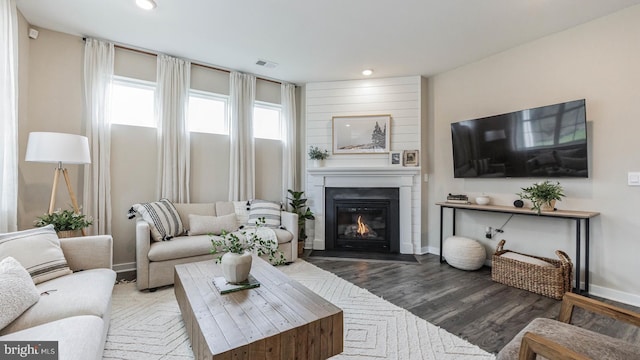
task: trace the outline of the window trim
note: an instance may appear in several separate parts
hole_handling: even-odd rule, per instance
[[[223,125],[224,131],[223,133],[215,132],[210,132],[192,131],[190,128],[190,124],[188,124],[190,132],[194,132],[208,134],[229,135],[229,96],[217,93],[201,90],[194,89],[190,89],[188,93],[188,97],[194,96],[203,99],[207,99],[219,101],[223,102],[224,106],[224,116]]]
[[[281,133],[278,139],[258,137],[255,134],[255,108],[259,108],[278,111],[279,115],[278,123],[280,129],[282,121],[282,105],[280,104],[261,101],[256,100],[254,103],[254,139],[261,139],[277,141],[282,141]]]
[[[112,79],[112,86],[118,85],[147,90],[152,90],[153,94],[154,104],[155,107],[156,84],[155,82],[134,78],[117,75],[114,75]],[[157,124],[155,122],[155,115],[154,116],[154,121],[152,125],[131,124],[129,123],[113,122],[113,118],[109,120],[112,125],[132,126],[151,128],[157,128]],[[152,110],[155,113],[155,109],[153,107]]]

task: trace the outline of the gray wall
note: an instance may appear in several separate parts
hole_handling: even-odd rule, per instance
[[[586,179],[559,179],[565,190],[566,198],[555,206],[560,209],[597,211],[602,214],[591,221],[591,289],[594,294],[640,306],[640,282],[638,266],[640,220],[636,211],[640,202],[640,187],[627,186],[627,171],[640,171],[640,157],[637,150],[637,138],[640,131],[638,96],[640,49],[637,36],[640,32],[640,5],[518,47],[431,78],[429,93],[430,112],[429,121],[429,203],[422,204],[429,210],[428,245],[437,251],[439,236],[439,210],[433,203],[445,200],[447,193],[465,193],[473,197],[486,192],[498,205],[511,205],[520,189],[542,179],[453,179],[450,123],[458,121],[577,99],[586,98],[590,160],[590,177]],[[507,249],[555,258],[555,249],[563,249],[575,260],[574,225],[572,221],[524,216],[514,217],[505,228],[505,233],[492,240],[484,239],[484,226],[500,227],[509,216],[467,211],[458,213],[458,233],[479,239],[485,244],[489,253],[494,252],[498,240],[505,238]]]

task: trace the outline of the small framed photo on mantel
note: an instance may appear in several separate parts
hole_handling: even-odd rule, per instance
[[[402,152],[400,151],[391,151],[389,154],[389,165],[392,166],[402,166]]]
[[[415,167],[419,166],[419,150],[404,150],[403,155],[403,166],[411,167]]]

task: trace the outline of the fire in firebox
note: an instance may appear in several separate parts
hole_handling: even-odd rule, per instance
[[[357,238],[375,238],[379,235],[368,225],[362,220],[362,216],[358,216],[356,224],[352,224],[346,227],[344,235],[348,237]]]

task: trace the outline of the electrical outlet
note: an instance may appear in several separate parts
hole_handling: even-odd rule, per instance
[[[485,229],[485,237],[488,239],[492,239],[492,235],[493,231],[492,232],[492,227],[488,226]]]

